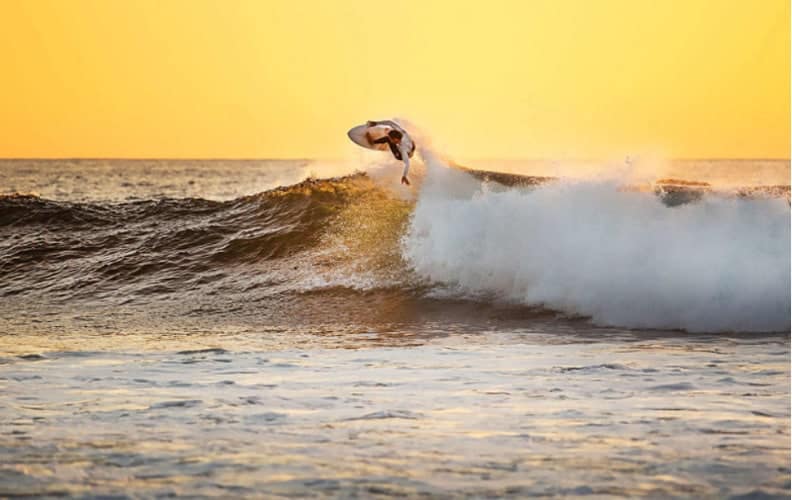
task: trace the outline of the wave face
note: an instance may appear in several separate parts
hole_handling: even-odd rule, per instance
[[[184,292],[225,277],[244,266],[265,267],[272,283],[290,281],[305,273],[304,265],[293,259],[309,250],[316,250],[325,239],[327,226],[352,205],[365,205],[377,190],[365,176],[357,176],[319,181],[309,180],[296,185],[224,202],[195,199],[164,199],[114,204],[102,203],[74,203],[48,200],[26,195],[0,197],[0,231],[4,237],[0,243],[0,295],[37,294],[59,299],[92,298],[114,295]],[[232,292],[244,290],[247,285],[239,280],[224,285]],[[331,232],[337,239],[343,232],[342,227]],[[277,275],[275,261],[281,267]]]
[[[735,331],[781,331],[790,328],[790,213],[787,199],[743,199],[736,197],[705,196],[697,202],[668,207],[659,198],[623,189],[611,182],[556,182],[531,190],[512,189],[497,191],[476,189],[467,176],[446,168],[429,154],[428,174],[403,243],[405,257],[417,274],[430,282],[446,284],[448,293],[471,297],[489,297],[527,305],[539,305],[573,315],[590,317],[595,324],[644,329],[680,329],[696,332]]]

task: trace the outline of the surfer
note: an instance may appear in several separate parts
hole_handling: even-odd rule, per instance
[[[405,164],[401,180],[401,184],[410,185],[408,174],[410,166],[410,159],[414,153],[415,149],[415,145],[407,134],[394,122],[388,120],[379,122],[373,121],[368,121],[366,125],[370,129],[378,127],[382,127],[386,129],[387,133],[376,139],[370,139],[373,144],[387,144],[395,158]]]

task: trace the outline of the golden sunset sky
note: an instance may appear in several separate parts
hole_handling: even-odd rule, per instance
[[[650,152],[671,157],[790,157],[790,9],[788,0],[678,0],[352,1],[54,0],[0,0],[0,157],[178,157],[245,158],[342,157],[356,147],[347,140],[345,130],[370,118],[406,117],[418,124],[451,154],[461,157],[500,158],[592,157]]]

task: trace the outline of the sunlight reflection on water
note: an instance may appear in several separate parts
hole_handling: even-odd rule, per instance
[[[546,494],[725,496],[760,490],[771,495],[789,492],[789,344],[783,336],[737,339],[705,337],[633,335],[632,340],[567,338],[548,343],[548,335],[511,332],[424,337],[419,347],[371,345],[369,338],[334,348],[255,349],[256,340],[242,335],[213,338],[213,349],[176,349],[177,343],[157,351],[134,349],[139,337],[120,340],[109,351],[45,352],[37,358],[4,357],[0,370],[0,463],[1,494],[138,494],[237,495],[259,493],[300,495],[455,494],[520,496]]]

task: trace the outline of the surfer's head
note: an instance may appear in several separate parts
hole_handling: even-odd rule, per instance
[[[401,141],[403,135],[400,131],[393,129],[388,132],[388,135],[392,141],[397,143]]]

